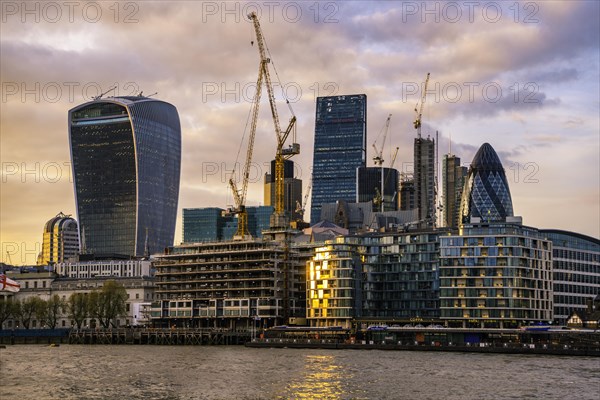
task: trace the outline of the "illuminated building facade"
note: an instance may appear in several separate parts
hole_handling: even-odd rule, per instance
[[[43,234],[42,252],[38,258],[38,265],[52,265],[73,259],[77,257],[79,250],[79,239],[77,222],[71,217],[66,215],[61,212],[55,217],[51,219],[45,224]]]
[[[318,247],[312,260],[307,263],[307,318],[311,326],[339,326],[350,327],[353,319],[369,319],[383,322],[392,321],[407,323],[416,319],[423,320],[435,320],[440,318],[439,309],[438,236],[445,231],[421,230],[411,232],[378,234],[372,233],[355,236],[344,236],[325,243],[322,247]]]

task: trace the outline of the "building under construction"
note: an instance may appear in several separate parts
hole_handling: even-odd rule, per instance
[[[252,239],[247,240],[186,244],[171,247],[156,261],[156,298],[152,307],[152,319],[155,326],[209,327],[246,330],[255,327],[263,328],[294,322],[296,318],[305,318],[305,267],[309,252],[303,252],[295,246],[290,248],[286,240],[267,240]]]

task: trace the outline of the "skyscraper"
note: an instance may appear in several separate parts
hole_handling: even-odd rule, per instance
[[[464,182],[468,169],[460,165],[460,158],[451,154],[446,154],[443,159],[442,172],[443,209],[443,223],[445,227],[457,228],[459,224],[459,214],[460,204]]]
[[[85,231],[85,240],[87,251],[97,254],[117,254],[141,257],[147,250],[151,253],[158,252],[173,244],[179,191],[181,148],[181,135],[179,117],[174,105],[155,99],[141,96],[99,98],[69,110],[69,135],[78,219],[81,231]]]
[[[433,226],[435,223],[436,199],[435,164],[435,141],[429,137],[425,138],[419,137],[414,139],[414,181],[416,206],[419,210],[419,220],[426,223],[426,225]]]
[[[490,144],[484,143],[477,152],[469,169],[461,199],[460,213],[461,223],[470,221],[473,217],[485,222],[505,221],[507,217],[513,217],[513,207],[509,188],[504,169],[498,156]]]
[[[365,94],[323,97],[317,98],[313,166],[313,177],[311,211],[311,225],[319,221],[321,205],[327,203],[334,203],[339,200],[354,202],[356,198],[356,168],[366,166],[366,144],[367,98]]]
[[[79,239],[77,222],[69,216],[61,212],[47,222],[44,227],[43,236],[42,251],[37,261],[38,265],[51,265],[67,261],[76,257],[79,251]]]
[[[302,215],[297,212],[297,202],[302,204],[302,180],[294,177],[294,162],[290,160],[284,160],[284,211],[287,217],[294,221],[302,219]],[[275,206],[275,160],[272,160],[270,166],[270,172],[265,174],[264,191],[264,206]]]

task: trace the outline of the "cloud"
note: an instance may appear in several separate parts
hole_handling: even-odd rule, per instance
[[[493,23],[477,9],[471,22],[464,8],[460,19],[451,23],[450,3],[434,2],[426,6],[440,8],[438,15],[410,11],[411,4],[422,8],[423,2],[297,2],[275,4],[270,15],[266,3],[261,3],[261,24],[277,74],[271,71],[277,99],[281,126],[291,117],[281,89],[285,89],[298,120],[297,137],[302,153],[295,158],[306,184],[312,162],[315,102],[317,96],[356,93],[368,94],[368,161],[372,156],[371,145],[389,113],[393,114],[387,150],[400,147],[396,167],[412,163],[414,106],[420,98],[420,88],[427,72],[431,72],[431,85],[423,117],[424,135],[440,133],[440,153],[449,147],[447,137],[453,135],[452,151],[468,163],[483,142],[490,141],[505,162],[535,161],[548,176],[566,176],[549,166],[557,164],[561,154],[580,154],[581,143],[569,139],[577,135],[588,150],[598,148],[598,69],[599,27],[597,2],[552,2],[516,3],[520,12],[516,23],[512,3],[502,4],[502,18]],[[120,4],[118,19],[108,3],[102,3],[102,18],[94,24],[83,18],[79,9],[70,23],[66,15],[56,23],[21,21],[20,16],[8,16],[0,38],[0,71],[3,97],[0,106],[0,153],[3,163],[69,163],[67,111],[117,84],[116,94],[152,93],[177,107],[181,120],[183,144],[180,207],[225,206],[231,197],[224,178],[233,168],[244,133],[259,64],[259,53],[251,24],[245,18],[250,2],[181,2],[136,2],[137,9]],[[26,186],[9,182],[1,187],[2,240],[38,241],[43,223],[59,211],[74,212],[73,192],[70,184]],[[265,91],[262,100],[253,161],[259,166],[269,162],[275,155],[275,135]],[[583,180],[568,190],[585,192],[585,182],[598,182],[598,169],[588,168],[594,154],[568,160],[566,168],[579,170]],[[253,204],[262,203],[262,184],[259,178],[249,186],[248,201]],[[538,186],[549,193],[565,183],[548,178]],[[577,221],[571,227],[598,236],[588,221]],[[238,162],[244,162],[246,144],[242,144]],[[499,87],[503,96],[496,98],[494,90]],[[207,169],[218,164],[217,174]],[[526,23],[528,15],[539,22]],[[180,219],[175,237],[181,235]],[[456,88],[463,91],[456,99]],[[127,17],[138,22],[125,23]],[[522,196],[534,196],[525,190]]]

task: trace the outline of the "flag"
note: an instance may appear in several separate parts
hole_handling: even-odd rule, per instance
[[[17,292],[20,290],[20,284],[13,280],[8,278],[5,274],[0,274],[0,291],[4,291]]]

